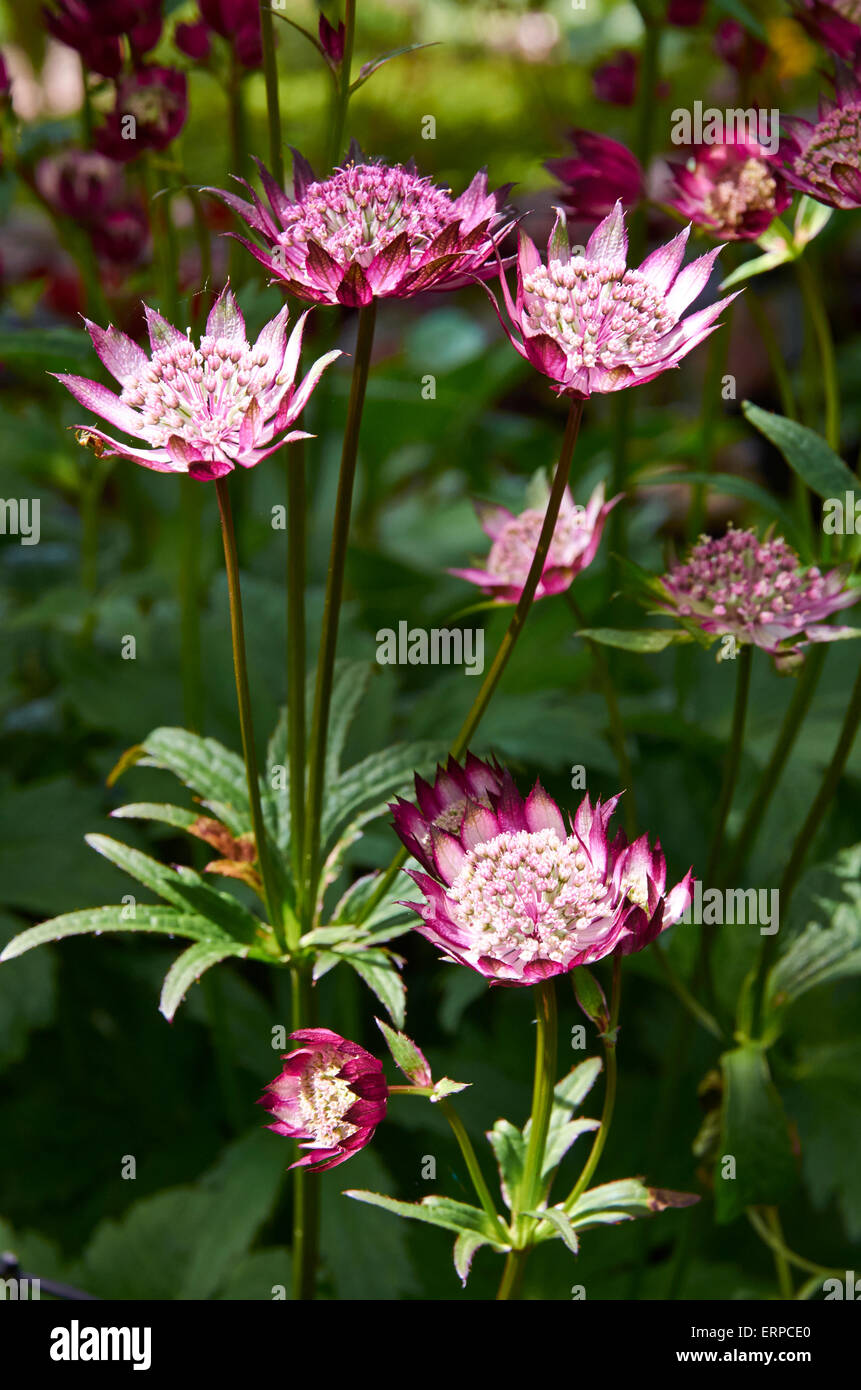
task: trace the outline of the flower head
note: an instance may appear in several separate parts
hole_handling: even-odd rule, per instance
[[[521,233],[516,302],[511,299],[504,274],[500,275],[505,305],[514,333],[499,316],[514,348],[554,383],[558,393],[581,397],[615,391],[646,382],[674,366],[715,328],[720,312],[735,296],[727,297],[682,319],[683,313],[706,285],[720,247],[681,268],[690,227],[646,257],[638,269],[626,268],[627,240],[621,202],[592,232],[583,255],[572,255],[561,211],[551,235],[545,260],[527,235]]]
[[[161,0],[56,0],[55,6],[44,11],[46,29],[59,41],[77,51],[86,67],[104,77],[114,78],[120,73],[123,63],[122,37],[127,36],[133,56],[138,59],[158,43],[162,27]]]
[[[788,135],[781,145],[781,154],[785,162],[784,174],[788,182],[818,201],[834,208],[851,209],[861,206],[861,81],[851,70],[842,65],[837,68],[834,99],[820,98],[819,120],[814,124],[802,118],[786,118],[783,123]]]
[[[284,1064],[281,1074],[266,1087],[258,1103],[276,1117],[276,1122],[267,1127],[277,1134],[296,1139],[307,1152],[293,1167],[308,1167],[317,1172],[339,1165],[368,1144],[386,1113],[387,1091],[382,1062],[358,1045],[323,1027],[295,1031],[289,1037],[301,1045],[281,1058]]]
[[[824,575],[815,567],[804,569],[796,553],[781,536],[760,541],[752,530],[731,529],[721,538],[702,537],[689,553],[687,560],[662,577],[663,607],[694,624],[709,635],[733,635],[740,644],[753,644],[776,656],[779,665],[791,665],[804,644],[839,639],[852,629],[823,625],[832,613],[856,602],[861,591],[846,588],[846,571],[840,567]]]
[[[785,183],[779,165],[757,141],[739,140],[734,142],[702,145],[693,148],[684,162],[670,163],[675,195],[666,200],[685,217],[716,235],[731,240],[756,240],[789,205],[792,195]]]
[[[639,66],[637,56],[629,50],[620,50],[609,60],[595,69],[592,75],[593,92],[597,99],[614,105],[631,106],[636,98]]]
[[[638,160],[624,145],[606,136],[586,130],[576,129],[570,132],[568,138],[576,150],[573,155],[547,161],[545,166],[564,186],[562,201],[566,212],[571,218],[592,220],[602,218],[612,211],[617,200],[627,209],[640,201],[644,190],[643,173]]]
[[[525,986],[613,954],[627,954],[641,949],[680,917],[690,899],[691,874],[666,894],[666,864],[658,843],[653,849],[644,835],[631,845],[621,829],[611,842],[607,827],[619,797],[592,806],[588,796],[580,804],[568,830],[561,811],[538,782],[525,800],[520,796],[508,771],[469,756],[462,767],[451,760],[445,770],[439,769],[434,788],[416,778],[417,805],[399,799],[392,807],[396,832],[426,871],[411,874],[426,900],[407,904],[422,918],[417,930],[450,958],[468,966],[494,983]]]
[[[262,33],[258,0],[198,0],[202,18],[210,29],[229,41],[240,63],[247,68],[260,67],[263,59]]]
[[[95,143],[99,152],[114,160],[126,162],[148,151],[164,150],[182,130],[187,114],[187,80],[185,74],[173,68],[151,65],[142,67],[120,80],[117,86],[115,107],[95,133]]]
[[[483,528],[493,542],[484,568],[453,569],[451,573],[479,586],[488,595],[503,603],[518,602],[532,563],[544,519],[544,510],[532,507],[515,516],[504,507],[476,503],[476,509]],[[570,492],[566,489],[544,566],[535,595],[536,599],[565,591],[580,572],[591,564],[599,546],[606,518],[621,499],[622,493],[606,503],[603,482],[594,489],[586,507],[575,504]]]
[[[93,438],[110,447],[106,450],[158,471],[186,473],[204,481],[224,476],[238,466],[251,467],[284,444],[307,436],[301,431],[286,432],[302,411],[326,367],[341,354],[336,349],[317,360],[297,388],[295,380],[307,310],[287,340],[288,319],[286,306],[264,327],[255,344],[249,344],[241,311],[228,285],[212,307],[199,347],[156,312],[145,306],[151,345],[151,357],[123,332],[85,321],[100,359],[123,389],[119,397],[96,381],[64,374],[57,376],[80,403],[147,447],[129,446],[97,429],[87,428],[83,443]]]
[[[715,32],[714,49],[716,54],[739,74],[748,75],[762,68],[768,56],[768,47],[732,18],[719,23]]]
[[[240,214],[265,244],[265,249],[239,237],[287,293],[309,302],[358,306],[383,297],[408,297],[433,289],[452,289],[480,271],[512,224],[505,222],[498,208],[506,190],[488,194],[486,172],[478,172],[467,190],[457,198],[417,173],[412,164],[390,166],[380,161],[366,161],[357,149],[352,149],[350,162],[319,182],[304,159],[294,151],[294,198],[290,198],[258,161],[268,207],[246,183],[252,202],[224,190],[208,189]]]
[[[54,211],[72,219],[86,230],[99,256],[113,264],[130,265],[138,261],[149,239],[148,221],[143,206],[129,192],[121,166],[94,151],[69,148],[57,154],[44,157],[35,168],[35,183],[40,194]]]

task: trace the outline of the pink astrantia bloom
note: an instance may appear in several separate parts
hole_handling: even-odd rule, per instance
[[[486,173],[481,170],[458,199],[417,173],[412,163],[405,166],[366,161],[355,146],[348,164],[319,181],[305,160],[294,151],[294,195],[292,199],[257,161],[269,205],[264,204],[247,182],[251,203],[225,190],[207,189],[236,211],[265,244],[264,248],[238,237],[284,290],[307,302],[360,306],[382,297],[409,297],[426,291],[455,288],[480,272],[511,225],[499,210],[507,189],[488,193]]]
[[[268,1128],[278,1134],[297,1140],[306,1154],[291,1167],[307,1167],[317,1172],[339,1165],[368,1144],[386,1113],[388,1091],[381,1061],[356,1044],[325,1028],[309,1028],[291,1033],[291,1040],[301,1044],[290,1053],[282,1055],[283,1067],[280,1075],[268,1084],[258,1102],[277,1118]]]
[[[416,805],[399,798],[392,806],[396,833],[425,870],[410,873],[425,901],[407,904],[422,920],[416,929],[451,960],[468,966],[494,984],[530,985],[608,956],[639,951],[681,916],[691,898],[691,873],[666,894],[666,865],[659,843],[653,849],[645,835],[631,844],[621,829],[611,841],[607,827],[619,797],[594,805],[585,797],[568,828],[560,809],[538,783],[524,800],[507,771],[469,756],[463,767],[451,760],[432,786],[416,778]]]
[[[638,269],[626,267],[627,239],[621,201],[593,232],[582,255],[571,254],[563,213],[559,212],[544,261],[531,239],[521,232],[518,260],[516,300],[512,300],[504,274],[500,273],[503,296],[511,328],[499,317],[515,349],[554,383],[557,393],[581,398],[643,384],[675,365],[712,332],[723,308],[736,296],[732,295],[682,318],[687,307],[699,296],[710,276],[719,247],[682,268],[689,227],[646,257]]]
[[[781,215],[791,201],[792,195],[782,176],[780,167],[755,140],[703,145],[693,148],[684,162],[670,162],[675,194],[667,200],[682,216],[716,235],[729,240],[755,240],[765,232],[773,220]]]
[[[82,444],[94,439],[109,448],[101,451],[127,458],[157,471],[183,473],[202,481],[222,477],[238,466],[250,468],[286,443],[308,436],[302,431],[289,431],[305,406],[326,367],[341,354],[337,349],[316,360],[299,385],[295,382],[307,310],[287,339],[288,314],[286,306],[264,327],[255,344],[248,344],[242,313],[228,285],[213,305],[199,346],[145,305],[151,345],[151,357],[126,335],[112,327],[105,330],[85,319],[98,356],[122,389],[119,396],[97,382],[78,376],[56,374],[78,402],[145,446],[130,446],[92,427],[83,431]]]
[[[677,565],[662,577],[663,607],[715,637],[730,634],[741,644],[752,644],[775,656],[779,665],[795,665],[801,648],[811,642],[838,640],[854,630],[825,624],[825,620],[834,612],[854,604],[861,595],[861,590],[846,588],[847,569],[839,567],[823,575],[816,566],[805,569],[794,551],[782,537],[760,540],[753,531],[731,529],[721,538],[702,537],[690,552],[685,563]]]
[[[593,91],[596,98],[614,105],[631,106],[636,98],[639,65],[637,56],[629,50],[620,50],[614,57],[594,70],[592,76]]]
[[[451,573],[476,585],[500,603],[510,603],[519,601],[535,553],[545,514],[540,508],[529,508],[516,516],[503,506],[476,503],[476,509],[483,529],[493,542],[484,568],[451,569]],[[602,482],[594,489],[586,507],[575,504],[569,490],[565,491],[549,549],[535,595],[536,599],[562,592],[570,587],[575,577],[592,562],[599,546],[606,518],[621,499],[622,493],[606,503],[604,486]]]
[[[783,125],[787,133],[780,152],[785,162],[784,174],[788,182],[821,203],[836,208],[848,210],[861,207],[861,81],[849,68],[839,65],[836,73],[834,98],[820,98],[818,122],[812,123],[800,117],[784,119]]]
[[[573,219],[597,220],[609,214],[618,200],[627,209],[639,202],[644,192],[644,177],[639,161],[623,144],[608,137],[588,130],[574,129],[567,135],[576,153],[547,161],[545,167],[564,185],[563,204],[566,213]]]

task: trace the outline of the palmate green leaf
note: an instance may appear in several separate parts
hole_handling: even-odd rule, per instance
[[[577,636],[605,645],[633,652],[648,653],[661,652],[673,645],[690,643],[694,638],[686,630],[678,628],[656,629],[622,630],[606,628],[587,628],[576,631]]]
[[[574,1228],[584,1229],[594,1225],[615,1224],[641,1216],[650,1216],[668,1209],[685,1207],[698,1203],[698,1195],[648,1187],[638,1178],[617,1180],[594,1188],[582,1194],[567,1213]]]
[[[9,941],[0,956],[0,962],[10,960],[34,948],[78,935],[126,932],[148,932],[172,937],[185,937],[196,941],[221,942],[225,945],[235,945],[230,936],[211,921],[197,913],[159,905],[136,904],[133,909],[129,906],[109,906],[81,910],[62,915],[27,929]]]
[[[415,771],[428,771],[435,761],[444,752],[438,744],[426,741],[420,743],[398,744],[373,754],[344,772],[329,789],[323,814],[322,835],[324,844],[329,844],[336,831],[363,809],[363,822],[369,818],[369,813],[382,814],[392,796],[409,789]]]
[[[340,659],[335,666],[327,736],[326,765],[326,781],[330,785],[335,783],[342,771],[341,761],[349,730],[368,689],[375,663]]]
[[[791,1193],[797,1182],[796,1168],[783,1104],[771,1078],[764,1048],[754,1043],[748,1043],[722,1055],[721,1059],[724,1093],[721,1121],[720,1151],[715,1170],[715,1210],[718,1223],[725,1224],[735,1219],[749,1206],[778,1204]],[[734,1160],[735,1177],[723,1176],[724,1160],[730,1157]]]
[[[500,1188],[503,1199],[509,1210],[513,1210],[518,1189],[523,1176],[526,1152],[526,1141],[522,1132],[508,1120],[500,1118],[486,1135],[496,1158],[500,1179]]]
[[[358,946],[353,949],[331,952],[335,959],[334,963],[343,962],[352,967],[383,1005],[397,1028],[403,1028],[406,1011],[406,988],[391,956],[379,949],[366,949]]]
[[[747,420],[777,447],[789,465],[818,496],[824,499],[832,497],[843,498],[846,492],[853,492],[858,480],[840,457],[822,437],[809,428],[787,418],[762,409],[748,400],[742,403],[742,410]]]
[[[555,1087],[546,1143],[542,1179],[547,1181],[572,1145],[581,1134],[594,1131],[600,1127],[600,1122],[592,1119],[573,1119],[574,1114],[594,1084],[604,1065],[599,1056],[587,1060],[577,1066],[563,1079]],[[524,1139],[528,1140],[530,1121],[524,1129]]]
[[[401,934],[407,929],[414,914],[400,905],[404,890],[409,884],[405,871],[418,865],[415,860],[409,859],[404,867],[404,872],[396,878],[370,913],[365,917],[365,906],[376,891],[380,876],[376,873],[368,874],[358,879],[346,890],[334,909],[332,922],[346,924],[360,921],[363,928],[376,929],[375,935],[378,940],[388,939]]]
[[[501,1241],[499,1229],[492,1224],[488,1216],[482,1209],[444,1197],[433,1195],[423,1198],[421,1202],[415,1203],[401,1201],[382,1194],[361,1190],[346,1190],[343,1195],[404,1217],[450,1230],[479,1235],[483,1240],[497,1248],[506,1248]]]
[[[187,787],[237,836],[252,830],[244,761],[214,739],[201,737],[181,728],[162,727],[153,731],[131,755],[137,764],[169,770]]]
[[[549,1224],[553,1230],[553,1234],[559,1237],[570,1251],[575,1255],[579,1253],[579,1239],[569,1216],[562,1208],[558,1206],[539,1210],[527,1210],[524,1214],[538,1219]]]
[[[207,940],[196,942],[180,955],[171,967],[164,980],[159,1005],[159,1009],[168,1022],[172,1021],[177,1009],[183,1000],[189,988],[209,968],[232,956],[245,957],[247,950],[231,942]]]
[[[187,910],[208,920],[218,929],[209,933],[213,936],[222,935],[245,944],[253,944],[262,929],[262,922],[234,897],[214,888],[193,870],[185,867],[171,868],[143,853],[107,836],[92,834],[85,837],[87,843],[99,853],[174,906]]]
[[[811,921],[802,933],[796,936],[769,974],[766,986],[765,1000],[768,1008],[775,1010],[796,999],[815,986],[831,981],[861,974],[861,902],[838,904],[828,927]]]

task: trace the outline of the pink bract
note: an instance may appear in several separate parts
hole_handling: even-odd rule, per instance
[[[356,146],[347,165],[318,181],[306,161],[294,150],[294,195],[291,199],[261,163],[257,161],[267,200],[265,204],[243,179],[252,201],[246,201],[230,191],[207,189],[238,213],[265,245],[260,246],[238,237],[285,291],[309,303],[361,306],[382,297],[409,297],[430,290],[453,289],[479,274],[512,224],[499,210],[507,189],[488,194],[486,172],[478,172],[465,192],[455,199],[429,179],[420,176],[412,163],[404,166],[366,160]]]
[[[586,795],[568,828],[557,805],[538,782],[526,799],[520,795],[508,771],[468,755],[464,766],[452,760],[438,772],[434,787],[416,777],[416,804],[399,798],[391,807],[398,836],[427,872],[410,873],[425,901],[407,903],[422,919],[416,929],[448,958],[468,966],[492,983],[512,986],[528,985],[612,955],[639,951],[681,916],[691,897],[691,873],[666,894],[666,865],[659,843],[652,849],[645,834],[631,844],[620,829],[611,841],[607,827],[619,797],[593,805]]]
[[[588,130],[574,129],[567,135],[576,153],[547,161],[545,166],[564,186],[563,203],[566,213],[573,219],[597,220],[608,215],[619,200],[626,209],[639,202],[644,192],[643,172],[637,159],[623,144],[606,136]]]
[[[553,383],[557,393],[585,398],[594,393],[608,393],[647,382],[674,366],[715,329],[720,312],[736,296],[732,295],[682,318],[685,311],[707,285],[719,247],[682,268],[689,227],[646,257],[638,269],[626,268],[627,238],[621,201],[593,232],[582,255],[572,255],[561,210],[549,241],[545,260],[527,235],[521,233],[518,259],[516,300],[512,300],[504,274],[499,274],[510,328],[500,313],[500,320],[515,349]]]
[[[381,1061],[355,1043],[326,1028],[309,1028],[291,1033],[291,1040],[301,1045],[282,1057],[283,1067],[280,1075],[267,1085],[259,1102],[277,1119],[267,1127],[279,1135],[296,1139],[307,1153],[291,1167],[307,1167],[317,1172],[339,1165],[368,1144],[386,1113],[388,1091]]]
[[[151,357],[123,332],[85,321],[100,359],[122,388],[119,397],[98,382],[62,373],[56,376],[80,403],[146,447],[131,446],[95,428],[84,429],[83,443],[94,437],[114,453],[157,471],[183,473],[204,481],[224,476],[238,466],[250,468],[286,443],[308,436],[304,432],[288,430],[302,411],[327,366],[341,354],[337,349],[316,360],[299,385],[295,383],[307,310],[287,340],[288,313],[286,307],[264,327],[254,345],[248,344],[243,316],[228,285],[213,306],[199,347],[159,314],[145,306],[151,345]]]
[[[451,573],[479,586],[484,592],[501,603],[513,603],[519,600],[533,560],[544,518],[544,511],[536,508],[515,515],[504,507],[477,503],[476,508],[482,527],[493,543],[484,568],[452,569]],[[606,518],[621,499],[622,493],[606,503],[603,482],[595,488],[586,507],[575,504],[570,492],[566,489],[544,567],[535,594],[536,599],[562,592],[569,588],[575,577],[592,562],[599,546]]]

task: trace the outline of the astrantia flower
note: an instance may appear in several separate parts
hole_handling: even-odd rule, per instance
[[[382,1062],[358,1045],[325,1028],[310,1028],[291,1033],[290,1038],[301,1045],[282,1057],[284,1064],[281,1074],[267,1086],[258,1103],[276,1117],[276,1122],[267,1127],[276,1133],[298,1140],[306,1155],[291,1166],[308,1167],[318,1172],[341,1164],[370,1142],[376,1127],[386,1115],[387,1091]]]
[[[204,20],[211,29],[230,42],[241,64],[247,68],[260,67],[263,58],[262,35],[258,0],[199,0],[199,6]]]
[[[396,830],[406,847],[428,871],[411,873],[426,901],[406,904],[421,916],[417,930],[449,957],[498,984],[526,986],[614,954],[627,954],[641,949],[680,917],[689,901],[692,881],[690,873],[666,895],[666,864],[658,843],[652,850],[645,835],[630,845],[621,829],[610,842],[607,827],[619,797],[592,806],[588,796],[581,803],[568,830],[560,809],[538,783],[524,801],[508,772],[470,757],[462,768],[450,761],[433,788],[416,778],[417,806],[400,799],[392,807]]]
[[[530,508],[515,516],[504,507],[477,503],[476,508],[482,527],[493,542],[484,568],[452,569],[451,573],[479,586],[485,593],[501,602],[518,602],[534,557],[545,514],[542,509]],[[575,577],[591,563],[597,551],[607,516],[622,498],[620,493],[607,504],[603,482],[594,489],[586,507],[575,504],[569,490],[566,489],[542,573],[535,594],[535,599],[562,592],[569,588]]]
[[[613,58],[595,69],[592,75],[593,92],[597,99],[616,105],[627,106],[633,104],[636,96],[638,76],[638,60],[636,55],[628,50],[620,50]]]
[[[760,540],[753,531],[731,529],[721,538],[702,537],[691,551],[685,563],[677,565],[661,579],[665,607],[711,635],[733,635],[738,643],[755,645],[774,655],[780,664],[792,665],[801,648],[810,642],[837,640],[852,629],[824,625],[826,619],[834,612],[856,603],[861,591],[846,588],[847,570],[838,567],[823,576],[817,567],[804,568],[795,552],[782,537]]]
[[[711,273],[719,247],[681,268],[690,227],[646,257],[638,269],[626,268],[627,239],[621,202],[612,211],[597,227],[586,245],[585,255],[572,256],[561,212],[551,235],[545,260],[527,235],[521,233],[516,302],[511,299],[504,274],[500,275],[505,304],[514,333],[499,316],[515,349],[554,383],[558,393],[581,397],[615,391],[649,381],[677,363],[714,330],[719,313],[735,296],[728,297],[683,318],[684,310],[699,296]]]
[[[109,446],[106,452],[128,458],[156,471],[186,473],[202,481],[222,477],[238,466],[250,468],[284,444],[307,436],[301,431],[287,432],[302,411],[326,367],[341,354],[336,349],[317,360],[297,388],[295,380],[307,310],[287,340],[287,307],[265,326],[255,344],[248,344],[243,316],[228,286],[213,306],[199,347],[156,312],[145,306],[152,352],[151,357],[129,337],[110,326],[107,330],[85,320],[99,357],[123,389],[119,397],[98,382],[72,375],[57,375],[80,403],[147,447],[132,447],[94,428],[86,428],[81,442],[88,443],[93,438]]]
[[[834,99],[820,98],[819,119],[815,124],[801,118],[786,118],[783,122],[788,137],[781,145],[781,154],[785,161],[784,173],[788,182],[818,201],[834,208],[851,209],[861,206],[861,81],[848,69],[840,65],[837,70]]]
[[[714,49],[718,56],[741,75],[749,75],[761,69],[768,56],[768,48],[734,19],[727,19],[719,24],[715,32]]]
[[[718,236],[732,240],[757,239],[791,202],[792,194],[785,184],[779,166],[757,142],[740,140],[728,143],[700,145],[692,149],[684,162],[670,164],[674,186],[674,196],[666,200],[685,217]]]
[[[479,172],[465,192],[455,199],[427,178],[420,177],[412,164],[390,166],[380,161],[364,161],[359,151],[356,159],[319,182],[304,159],[294,152],[294,198],[290,198],[258,161],[268,208],[248,185],[251,203],[223,190],[209,189],[239,214],[265,243],[265,249],[239,237],[285,291],[309,302],[358,306],[380,297],[408,297],[432,289],[452,289],[480,270],[510,227],[498,209],[507,189],[488,194],[486,172]]]
[[[122,69],[123,55],[121,36],[126,36],[134,58],[139,58],[158,43],[162,27],[161,0],[56,0],[55,8],[43,10],[46,27],[54,37],[79,53],[85,67],[105,77],[116,77]]]
[[[566,213],[572,218],[589,220],[602,218],[611,212],[618,200],[627,209],[639,202],[644,192],[643,173],[638,160],[623,144],[606,136],[586,130],[574,129],[567,135],[575,150],[573,155],[547,161],[545,167],[565,186],[562,200]]]
[[[185,74],[175,69],[155,65],[143,67],[118,82],[114,109],[95,133],[95,144],[100,153],[112,159],[125,162],[138,157],[147,151],[164,150],[181,131],[187,115],[187,80]]]

